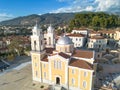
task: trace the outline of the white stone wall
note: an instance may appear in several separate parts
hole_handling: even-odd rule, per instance
[[[72,39],[73,44],[74,42],[74,47],[82,47],[86,44],[85,43],[86,38],[84,37],[70,37],[70,39]]]
[[[107,44],[107,40],[105,39],[88,39],[88,48],[97,48],[101,49],[105,48]]]

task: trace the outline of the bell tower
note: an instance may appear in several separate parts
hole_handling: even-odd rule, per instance
[[[54,48],[55,46],[55,36],[54,29],[51,24],[50,25],[47,29],[47,43],[46,47],[50,47]]]
[[[41,64],[41,60],[45,55],[45,49],[44,36],[42,30],[38,25],[37,22],[36,24],[32,30],[31,41],[31,50],[32,48],[31,52],[32,66],[32,68],[33,80],[42,82],[42,75]]]

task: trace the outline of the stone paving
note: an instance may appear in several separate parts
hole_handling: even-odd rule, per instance
[[[31,64],[30,64],[26,66],[25,67],[19,70],[16,70],[14,69],[0,76],[0,90],[43,90],[49,86],[46,84],[36,82],[32,81],[32,77]],[[41,86],[44,86],[44,88],[41,88]]]

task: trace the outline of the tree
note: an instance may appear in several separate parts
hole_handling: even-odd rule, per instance
[[[15,54],[20,55],[23,53],[23,49],[25,48],[22,47],[23,41],[18,39],[19,38],[14,38],[8,46],[9,52],[15,55]]]
[[[80,13],[76,14],[74,18],[70,21],[69,26],[70,29],[84,27],[89,27],[95,29],[93,30],[103,29],[106,28],[104,29],[109,28],[113,28],[120,27],[120,17],[116,15],[112,15],[111,13],[111,15],[103,12],[99,12],[93,13],[94,12],[90,12],[86,13]]]

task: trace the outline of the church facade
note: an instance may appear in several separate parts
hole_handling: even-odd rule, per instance
[[[95,55],[94,51],[92,51],[78,50],[74,48],[74,44],[70,38],[68,36],[64,35],[60,37],[57,41],[57,43],[55,43],[54,30],[51,25],[48,28],[47,34],[48,34],[46,38],[47,44],[45,48],[44,34],[38,25],[36,25],[35,27],[34,25],[33,31],[32,29],[33,34],[31,37],[31,45],[32,49],[31,52],[32,64],[32,68],[33,80],[36,81],[44,83],[47,83],[51,85],[58,85],[66,88],[69,90],[92,90],[93,82],[93,75],[94,69],[93,65],[94,59],[94,55]]]

